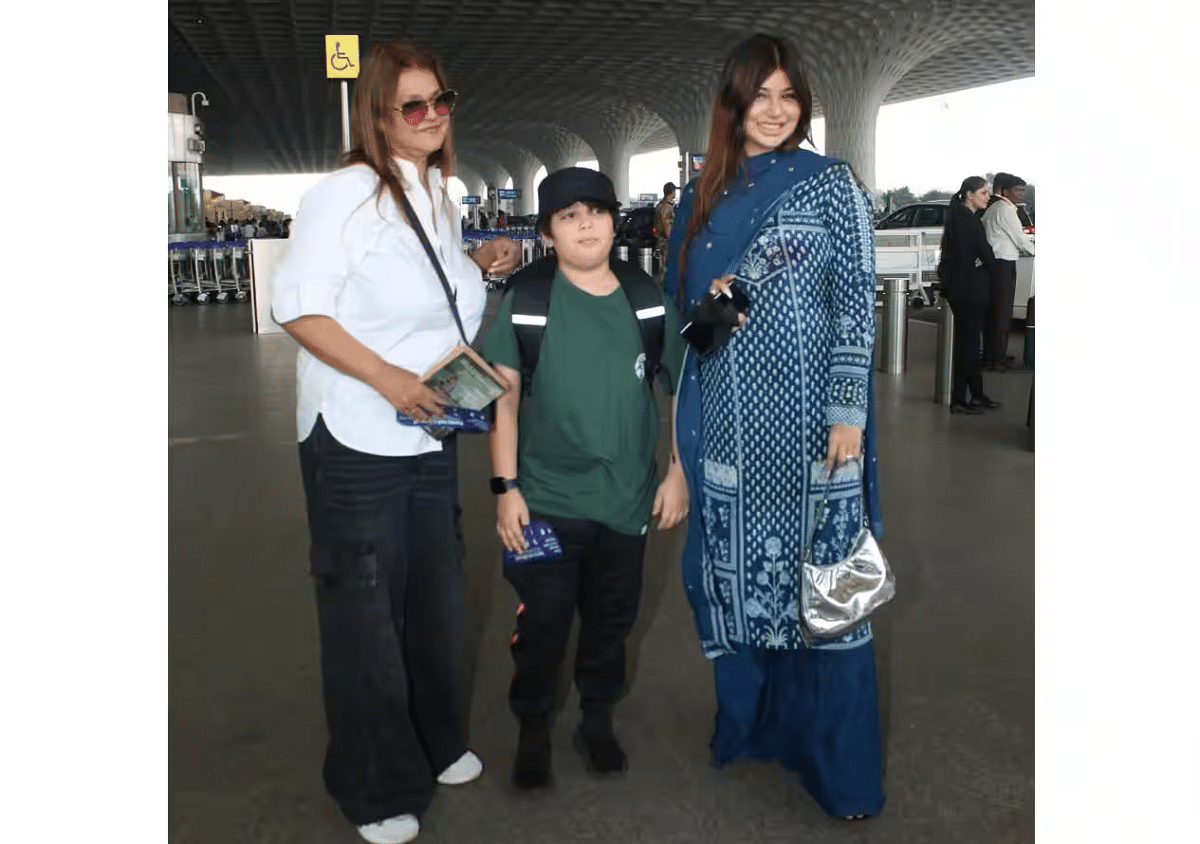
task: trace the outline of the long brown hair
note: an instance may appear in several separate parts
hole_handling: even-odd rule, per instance
[[[690,244],[706,224],[722,193],[735,180],[739,166],[746,159],[744,119],[762,84],[778,69],[785,72],[801,106],[800,118],[794,131],[779,147],[786,150],[794,149],[810,137],[812,93],[797,52],[785,39],[760,33],[752,36],[735,47],[724,64],[713,106],[705,163],[695,191],[690,221],[681,249],[679,284],[682,291],[687,268],[687,255]]]
[[[409,39],[376,44],[363,64],[354,90],[350,121],[351,135],[351,148],[343,158],[343,166],[364,163],[375,171],[380,181],[376,194],[377,202],[382,199],[384,189],[389,191],[399,212],[403,216],[403,181],[399,170],[392,160],[384,127],[392,119],[399,76],[404,69],[419,68],[432,72],[443,90],[447,88],[446,78],[440,62],[434,53],[424,45]],[[442,146],[427,157],[427,165],[441,168],[445,183],[454,173],[453,128],[452,122]]]

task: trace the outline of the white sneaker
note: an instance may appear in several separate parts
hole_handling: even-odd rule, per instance
[[[420,829],[420,824],[414,815],[406,814],[386,819],[379,822],[358,826],[358,832],[361,837],[372,844],[403,844],[411,841],[418,836]]]
[[[458,785],[467,783],[479,777],[483,769],[482,762],[476,754],[468,750],[460,758],[437,777],[439,783],[447,785]]]

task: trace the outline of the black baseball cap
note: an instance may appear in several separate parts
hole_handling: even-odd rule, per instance
[[[579,167],[570,167],[553,172],[545,177],[538,187],[538,227],[542,228],[551,215],[580,201],[594,204],[614,211],[620,208],[612,181],[605,175],[595,170]]]

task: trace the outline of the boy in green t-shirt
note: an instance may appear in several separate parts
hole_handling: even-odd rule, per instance
[[[610,179],[586,168],[567,168],[548,175],[539,186],[539,229],[556,251],[556,265],[537,271],[553,274],[547,314],[514,314],[514,291],[532,279],[533,266],[515,276],[482,350],[512,388],[498,401],[489,441],[497,502],[497,531],[507,550],[525,551],[523,528],[535,519],[550,523],[564,550],[560,560],[506,563],[504,573],[521,600],[511,648],[515,669],[508,700],[521,725],[512,781],[521,789],[548,785],[551,772],[551,734],[558,674],[576,608],[582,618],[574,669],[583,717],[574,742],[593,774],[621,774],[628,759],[612,731],[613,708],[624,687],[625,643],[639,610],[646,531],[652,516],[661,530],[675,527],[687,513],[688,492],[672,434],[671,461],[660,484],[654,459],[659,417],[639,320],[660,308],[645,308],[636,315],[623,285],[653,281],[633,265],[610,260],[618,202]],[[661,363],[667,383],[673,387],[681,369],[684,347],[673,302],[655,289],[664,311]],[[540,352],[529,383],[521,385],[521,349],[516,326],[542,325]]]

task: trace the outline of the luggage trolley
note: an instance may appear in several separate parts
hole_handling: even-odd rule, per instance
[[[211,251],[209,242],[191,243],[189,251],[194,270],[197,287],[196,301],[199,305],[207,303],[211,294],[215,294],[219,298],[222,289],[220,283],[215,277],[213,267],[210,260]]]
[[[236,302],[245,302],[249,295],[240,272],[239,261],[245,250],[236,242],[215,242],[212,250],[215,275],[222,289],[217,296],[218,302],[227,302],[231,293]]]
[[[190,297],[197,295],[200,291],[196,281],[194,265],[190,259],[191,243],[168,243],[168,270],[171,294],[171,301],[176,305],[183,305],[187,303]]]

